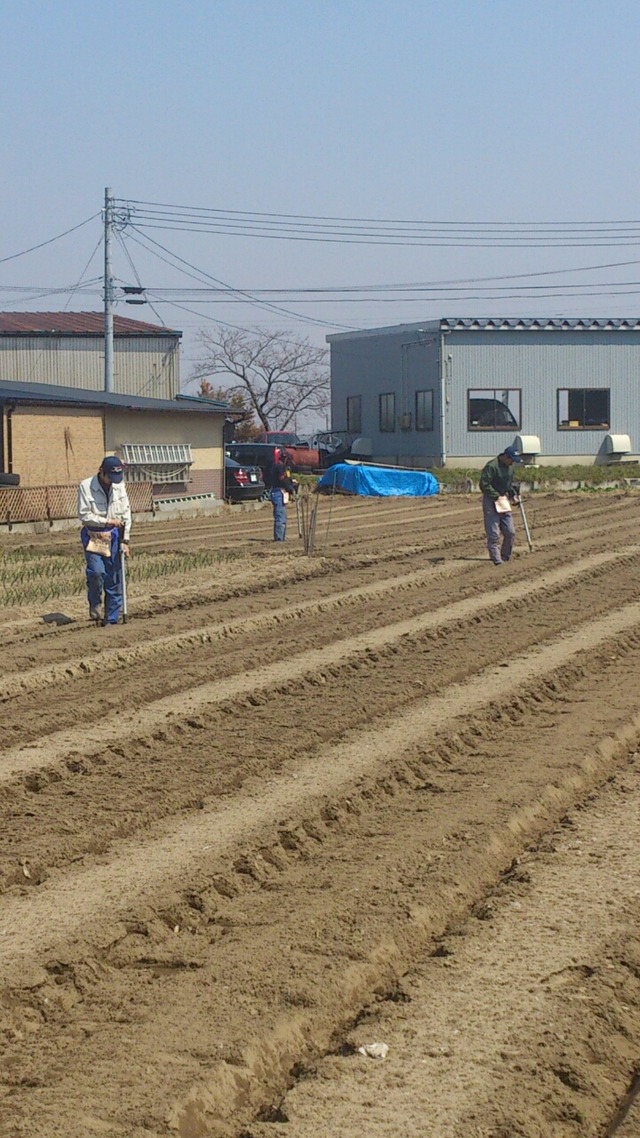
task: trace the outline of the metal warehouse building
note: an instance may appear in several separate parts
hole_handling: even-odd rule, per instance
[[[103,314],[90,312],[0,312],[0,381],[32,382],[89,390],[104,389],[105,318]],[[118,393],[158,399],[173,399],[180,390],[179,348],[182,333],[168,328],[114,315],[114,391]]]
[[[596,464],[629,459],[640,445],[640,320],[630,319],[443,319],[327,336],[331,352],[332,427],[371,439],[373,460],[411,466],[462,466],[476,468],[516,440],[528,459],[543,464]]]

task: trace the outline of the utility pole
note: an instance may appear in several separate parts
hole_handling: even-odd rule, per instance
[[[113,349],[113,302],[114,286],[111,263],[111,240],[113,220],[113,203],[112,192],[110,188],[105,188],[104,226],[104,388],[106,392],[114,392]]]

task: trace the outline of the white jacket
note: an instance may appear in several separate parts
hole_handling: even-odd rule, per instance
[[[81,481],[78,491],[78,516],[82,525],[106,528],[106,522],[108,518],[124,521],[123,541],[128,542],[130,534],[132,518],[130,505],[126,488],[124,482],[111,485],[108,496],[96,475]]]

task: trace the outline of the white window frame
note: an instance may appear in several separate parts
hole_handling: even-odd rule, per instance
[[[118,448],[125,468],[125,478],[127,482],[151,482],[155,484],[176,483],[188,483],[190,479],[190,469],[193,462],[191,445],[187,443],[162,444],[158,443],[125,443]]]

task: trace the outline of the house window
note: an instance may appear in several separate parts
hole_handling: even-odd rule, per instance
[[[510,430],[519,429],[521,425],[521,391],[517,389],[477,389],[468,391],[468,430]]]
[[[380,432],[395,432],[395,393],[384,393],[379,396],[379,426]]]
[[[434,429],[433,414],[433,389],[416,391],[415,396],[415,426],[417,431],[431,431]]]
[[[347,397],[346,403],[347,431],[351,433],[359,434],[362,430],[361,423],[361,396],[354,396],[352,397]]]
[[[558,389],[558,429],[609,429],[610,421],[610,389],[578,389]]]
[[[119,448],[125,468],[125,478],[127,482],[151,482],[155,484],[176,483],[188,483],[190,479],[190,470],[193,460],[190,444],[122,444]]]

